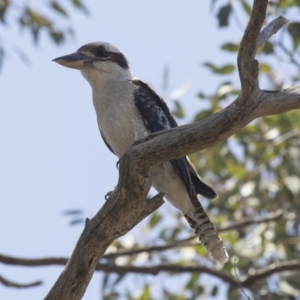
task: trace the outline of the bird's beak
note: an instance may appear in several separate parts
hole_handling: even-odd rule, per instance
[[[66,67],[76,69],[80,69],[87,65],[91,65],[95,60],[93,57],[76,52],[65,56],[62,56],[54,59],[52,60]]]

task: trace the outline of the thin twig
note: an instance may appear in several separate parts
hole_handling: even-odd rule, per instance
[[[262,46],[262,44],[268,40],[272,35],[276,34],[278,30],[282,28],[288,21],[287,19],[281,16],[279,16],[267,25],[260,33],[257,40],[256,52],[258,48]]]
[[[250,298],[246,293],[244,290],[239,278],[237,274],[236,266],[236,262],[237,260],[235,257],[233,266],[234,270],[235,276],[237,280],[239,285],[242,292],[246,297],[248,300],[250,300]]]
[[[300,136],[300,129],[296,128],[292,130],[281,135],[282,136],[277,137],[272,141],[274,146],[276,146],[290,139],[292,139]]]
[[[244,275],[241,279],[242,284],[247,287],[251,286],[256,282],[265,278],[273,274],[286,271],[300,271],[300,261],[296,259],[294,260],[287,261],[281,262],[276,262],[265,267],[256,270],[254,274],[248,275]]]
[[[34,259],[18,258],[10,256],[0,254],[0,262],[6,264],[11,265],[34,266],[62,265],[66,264],[68,260],[67,258],[59,258],[51,257],[39,259]],[[136,249],[126,250],[120,251],[116,253],[110,253],[103,256],[103,258],[111,258],[129,255],[133,255],[145,252],[163,251],[172,248],[176,247],[189,246],[197,246],[200,244],[187,245],[188,242],[196,238],[194,235],[185,239],[180,240],[175,242],[160,246],[146,247]],[[232,230],[246,226],[263,223],[274,221],[282,217],[283,213],[280,209],[274,213],[254,220],[247,220],[221,228],[219,228],[219,232],[224,232],[230,230]],[[102,263],[101,266],[105,266]]]
[[[280,41],[279,41],[274,44],[278,46],[278,47],[282,49],[285,54],[289,56],[288,57],[291,63],[292,62],[300,71],[300,63],[295,59],[294,54],[292,51],[288,50],[288,48]]]
[[[102,256],[105,258],[111,258],[129,255],[134,255],[145,252],[149,253],[152,252],[158,252],[167,250],[172,248],[179,247],[186,247],[197,246],[200,244],[189,244],[187,243],[195,239],[196,239],[195,235],[190,236],[190,237],[165,244],[165,245],[149,247],[143,247],[135,249],[125,250],[120,250],[114,253],[108,253]],[[283,210],[277,210],[276,212],[267,214],[266,216],[254,219],[249,219],[229,225],[222,227],[217,228],[217,232],[224,232],[241,228],[247,226],[270,222],[280,219],[283,215]]]
[[[17,283],[7,279],[0,275],[0,283],[7,287],[20,288],[27,288],[34,287],[38,286],[42,284],[42,281],[36,281],[31,283],[25,284],[23,284]]]
[[[206,273],[216,277],[236,287],[240,285],[234,277],[223,272],[200,265],[184,266],[176,264],[177,265],[166,265],[162,264],[158,265],[141,267],[137,266],[122,266],[98,263],[95,270],[109,273],[126,274],[130,273],[139,274],[146,274],[155,275],[161,272],[168,272],[181,274],[182,273]],[[251,275],[245,275],[240,278],[240,284],[244,287],[250,287],[258,281],[263,279],[273,274],[285,271],[300,271],[300,261],[296,260],[291,260],[289,261],[274,263],[260,269],[257,269],[255,274]],[[66,258],[56,258],[34,259],[26,259],[0,255],[0,262],[11,265],[34,266],[65,265],[69,259]]]
[[[273,221],[280,219],[283,215],[283,211],[280,209],[278,209],[278,210],[272,213],[270,213],[265,216],[256,218],[257,219],[247,219],[243,221],[234,223],[235,224],[224,226],[223,228],[221,227],[217,229],[219,231],[217,232],[222,232],[239,229],[240,228],[251,225],[255,225],[263,223],[265,223]]]

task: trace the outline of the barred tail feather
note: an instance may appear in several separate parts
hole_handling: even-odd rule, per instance
[[[214,260],[222,264],[226,263],[228,261],[229,257],[221,239],[220,238],[217,232],[206,213],[200,203],[197,200],[197,206],[192,214],[183,214],[191,227],[194,231],[196,235]]]

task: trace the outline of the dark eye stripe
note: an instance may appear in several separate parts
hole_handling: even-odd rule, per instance
[[[129,67],[128,62],[126,58],[122,53],[110,52],[109,53],[109,59],[113,62],[117,63],[120,67],[124,69],[128,69]]]
[[[96,54],[93,52],[99,60],[110,60],[110,61],[115,63],[119,65],[120,67],[124,69],[128,69],[129,67],[128,62],[126,58],[122,53],[112,52],[106,52],[106,55],[100,56]]]
[[[85,45],[78,49],[79,54],[80,53],[84,53],[87,55],[93,54],[98,60],[104,60],[108,61],[109,60],[117,64],[122,68],[125,69],[129,69],[129,65],[127,60],[125,56],[121,53],[117,52],[110,52],[106,50],[104,46],[95,44],[96,43],[91,43],[86,45]]]
[[[93,52],[94,53],[96,57],[102,58],[103,57],[107,57],[109,54],[106,49],[102,46],[99,46],[95,48]]]

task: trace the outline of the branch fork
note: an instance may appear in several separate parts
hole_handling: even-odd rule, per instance
[[[261,31],[265,17],[268,0],[255,0],[251,17],[242,39],[237,61],[241,85],[241,94],[232,104],[218,113],[199,122],[152,134],[148,139],[129,148],[120,161],[119,180],[117,187],[95,217],[89,221],[79,239],[72,255],[63,271],[45,299],[57,300],[66,299],[74,300],[81,299],[97,265],[99,259],[113,241],[127,232],[144,218],[163,204],[163,195],[159,194],[149,201],[145,200],[151,184],[147,175],[150,166],[169,160],[174,159],[211,147],[228,138],[252,121],[258,117],[283,113],[293,109],[300,109],[300,86],[294,87],[281,91],[270,93],[260,90],[258,80],[258,63],[255,59],[256,51],[271,35],[275,33],[288,21],[283,16],[274,20]]]

